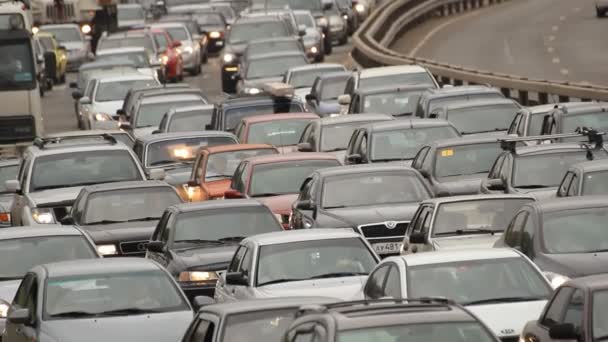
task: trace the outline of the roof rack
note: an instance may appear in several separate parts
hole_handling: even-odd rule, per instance
[[[603,136],[607,133],[603,132],[599,132],[592,128],[580,127],[575,130],[575,133],[568,133],[536,136],[520,137],[511,137],[498,139],[503,150],[511,152],[516,152],[516,146],[518,142],[535,141],[551,140],[575,137],[587,137],[589,144],[594,144],[594,148],[597,150],[603,148]],[[585,146],[590,150],[590,146],[586,145]]]
[[[82,135],[59,137],[52,137],[42,138],[38,137],[34,140],[33,145],[41,149],[46,148],[47,144],[57,144],[61,143],[65,141],[94,139],[96,138],[101,139],[108,142],[113,145],[117,143],[117,139],[109,133],[104,133],[96,135]]]
[[[360,305],[368,307],[375,304],[394,304],[407,305],[411,304],[421,306],[419,305],[445,306],[457,304],[453,301],[444,297],[422,297],[418,298],[387,298],[366,300],[339,302],[322,305],[305,305],[300,307],[296,314],[296,318],[306,314],[315,313],[326,313],[329,309],[342,308],[356,305]]]

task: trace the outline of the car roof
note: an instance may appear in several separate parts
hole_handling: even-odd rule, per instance
[[[224,108],[233,108],[244,107],[254,105],[272,104],[278,101],[285,102],[289,102],[294,103],[303,104],[302,101],[296,98],[291,98],[287,99],[283,98],[275,98],[269,95],[265,94],[257,94],[259,95],[247,96],[239,96],[227,99],[222,102],[221,105]]]
[[[44,136],[50,138],[71,137],[76,137],[99,136],[105,134],[129,134],[128,132],[117,129],[112,130],[82,130],[66,131],[55,133],[51,133]]]
[[[229,145],[222,145],[212,146],[206,147],[201,150],[207,150],[210,154],[214,153],[218,153],[236,151],[244,150],[267,149],[277,149],[271,145],[267,144],[231,144]]]
[[[172,187],[164,181],[152,180],[147,180],[145,181],[128,181],[118,182],[104,183],[92,185],[84,187],[85,191],[90,193],[94,192],[107,191],[119,190],[132,189],[151,188],[156,187]]]
[[[297,43],[300,41],[296,38],[291,36],[286,36],[282,37],[271,37],[263,38],[252,40],[248,42],[248,45],[263,44],[271,43],[278,42],[276,43],[283,42],[293,42]]]
[[[204,101],[205,100],[200,94],[192,93],[182,93],[179,92],[175,93],[159,93],[154,96],[150,96],[141,98],[140,100],[142,104],[151,104],[172,102],[191,101],[200,99]]]
[[[76,24],[66,23],[64,24],[47,24],[39,26],[40,31],[44,31],[44,29],[49,28],[51,29],[56,28],[72,28],[78,30],[80,33],[80,29],[78,25]]]
[[[117,54],[123,54],[133,52],[144,52],[147,50],[143,47],[119,47],[121,48],[116,48],[104,49],[97,52],[97,56],[101,56]]]
[[[448,103],[444,106],[448,111],[456,109],[470,108],[491,106],[496,105],[512,105],[517,106],[516,101],[506,98],[489,98],[487,99],[483,98],[481,99],[475,99],[463,101],[457,101]]]
[[[360,78],[369,78],[394,74],[401,74],[416,73],[427,72],[426,69],[418,65],[398,65],[396,66],[386,66],[370,68],[364,69],[360,71]]]
[[[578,288],[582,288],[590,290],[590,291],[608,289],[608,274],[597,274],[583,277],[579,277],[571,279],[565,282],[562,286],[572,286]]]
[[[171,140],[175,140],[200,137],[229,137],[233,138],[235,136],[233,134],[228,132],[222,131],[192,131],[190,132],[175,132],[152,134],[146,135],[138,138],[137,140],[147,144],[159,141]]]
[[[318,119],[323,126],[328,125],[332,125],[336,124],[353,122],[376,121],[382,121],[395,120],[392,116],[384,114],[354,114],[352,115],[346,115],[331,117],[325,117]]]
[[[608,159],[599,159],[601,160],[596,160],[583,162],[572,165],[571,168],[576,168],[581,170],[585,173],[587,172],[604,171],[608,171]]]
[[[468,136],[437,140],[429,145],[435,146],[433,147],[440,148],[454,146],[459,146],[479,144],[494,143],[499,143],[496,137],[487,136],[479,135],[481,136],[476,136]]]
[[[410,172],[416,174],[416,171],[411,167],[399,164],[381,163],[374,164],[365,164],[351,165],[327,168],[319,169],[314,172],[322,177],[326,177],[364,173],[400,171]]]
[[[42,149],[36,146],[29,146],[27,150],[37,155],[46,155],[67,154],[79,152],[90,152],[94,153],[100,151],[113,151],[111,150],[130,151],[130,148],[121,143],[109,143],[101,141],[79,141],[77,143],[49,143]]]
[[[199,312],[211,312],[220,316],[254,312],[278,309],[298,308],[303,305],[308,304],[323,304],[335,302],[338,300],[330,297],[283,297],[281,298],[270,298],[258,299],[242,300],[208,305],[203,307]]]
[[[261,54],[257,54],[253,56],[251,56],[248,60],[248,62],[260,60],[265,59],[271,59],[283,57],[304,56],[305,58],[305,54],[303,52],[295,50],[286,50],[288,51],[270,52]]]
[[[172,114],[202,110],[215,109],[217,105],[213,104],[202,104],[200,105],[193,105],[181,107],[175,107],[170,110],[169,113]]]
[[[532,202],[525,205],[535,208],[537,211],[546,213],[567,210],[573,210],[591,208],[603,208],[608,207],[608,195],[599,195],[597,196],[583,196],[549,199],[538,202]]]
[[[263,155],[244,159],[248,161],[253,165],[267,164],[294,161],[319,160],[331,160],[338,161],[335,155],[327,153],[321,153],[315,152],[303,153],[293,152],[295,153],[279,154],[275,154]]]
[[[568,142],[561,142],[559,143],[541,144],[525,146],[518,146],[515,151],[515,154],[520,156],[527,155],[542,154],[564,152],[588,151],[584,143]],[[592,149],[593,153],[596,151]]]
[[[381,94],[395,92],[405,92],[423,90],[429,89],[430,85],[398,85],[392,84],[394,85],[389,85],[373,87],[365,88],[360,88],[355,91],[356,94],[364,95]]]
[[[96,61],[83,64],[79,67],[78,71],[81,72],[93,69],[108,69],[122,67],[131,67],[136,70],[136,65],[132,62],[123,61],[115,60],[108,60],[106,61]]]
[[[393,257],[396,258],[401,258],[405,262],[407,266],[416,266],[434,264],[439,263],[458,262],[476,260],[490,260],[508,258],[522,257],[519,253],[509,248],[481,248],[477,249],[445,250],[437,251],[430,253],[417,253]]]
[[[564,103],[556,109],[563,115],[571,115],[584,114],[592,112],[604,112],[608,115],[608,102],[576,102],[571,104],[569,103]]]
[[[445,120],[437,119],[420,119],[417,118],[413,119],[402,119],[391,121],[383,121],[370,124],[366,125],[370,130],[375,132],[382,131],[391,131],[407,129],[425,128],[432,127],[452,127],[451,123]]]
[[[263,16],[244,16],[240,17],[235,21],[234,25],[237,25],[243,23],[254,23],[275,22],[280,22],[283,20],[277,16],[271,15],[265,15]]]
[[[147,75],[145,75],[135,71],[127,73],[117,73],[111,72],[107,75],[102,75],[96,77],[100,83],[118,82],[122,81],[139,80],[154,80],[154,77]]]
[[[242,241],[242,245],[248,242],[252,242],[257,245],[261,246],[306,241],[312,241],[332,239],[355,238],[361,238],[361,235],[348,228],[339,228],[335,229],[329,228],[291,230],[267,233],[260,234],[248,237]]]
[[[440,97],[448,97],[462,95],[473,94],[496,93],[500,92],[498,89],[486,86],[476,85],[464,85],[466,86],[447,87],[436,89],[429,89],[426,95],[431,98]]]
[[[178,27],[182,27],[186,28],[187,27],[185,23],[181,22],[154,22],[156,23],[151,23],[146,26],[148,26],[152,28],[167,28]]]
[[[185,212],[191,212],[208,210],[221,209],[228,209],[241,208],[254,207],[256,208],[261,207],[265,208],[265,205],[260,202],[256,200],[250,199],[230,199],[232,200],[213,201],[193,202],[176,204],[169,207],[169,208],[176,212],[184,213]]]
[[[332,71],[332,72],[322,74],[322,75],[317,76],[321,81],[329,79],[340,78],[347,79],[352,75],[352,71],[344,71],[336,72]]]
[[[300,113],[287,113],[267,114],[257,115],[243,118],[242,121],[248,124],[262,123],[269,122],[284,120],[311,119],[317,119],[320,117],[314,113],[306,112]]]
[[[112,273],[128,274],[133,272],[144,271],[162,271],[162,269],[155,263],[147,259],[141,258],[118,257],[118,258],[83,259],[44,264],[40,266],[46,270],[48,278],[52,278],[77,275],[81,276],[86,275],[102,275]]]
[[[72,226],[62,225],[38,225],[34,226],[11,227],[0,229],[0,240],[14,239],[35,237],[52,236],[79,236],[84,235],[82,231]]]
[[[457,202],[470,201],[483,201],[499,199],[528,199],[535,200],[534,196],[530,195],[499,194],[477,194],[475,195],[467,195],[457,196],[441,197],[424,200],[424,201],[420,203],[428,204],[432,204],[436,205],[440,204]]]
[[[334,63],[312,63],[314,64],[310,64],[299,66],[293,67],[288,70],[289,73],[305,71],[314,71],[326,69],[333,69],[340,68],[344,70],[345,70],[344,66],[340,64]]]

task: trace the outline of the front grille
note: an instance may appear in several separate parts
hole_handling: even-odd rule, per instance
[[[149,241],[147,240],[144,240],[140,241],[136,241],[122,242],[119,244],[121,253],[126,255],[131,254],[142,254],[146,252],[146,247]]]
[[[75,17],[74,4],[72,3],[63,4],[63,15],[61,18],[58,7],[53,3],[51,4],[47,4],[46,9],[46,15],[49,20],[56,21],[63,21],[71,19]]]
[[[0,143],[5,144],[10,144],[34,140],[36,135],[35,124],[33,116],[14,116],[10,117],[7,117],[0,119]]]
[[[505,336],[500,338],[501,342],[518,342],[519,340],[519,336]]]
[[[385,222],[361,225],[358,227],[362,235],[366,237],[371,239],[376,238],[399,237],[401,238],[405,236],[405,233],[409,223],[410,222],[404,221],[397,222],[393,221],[387,221]]]

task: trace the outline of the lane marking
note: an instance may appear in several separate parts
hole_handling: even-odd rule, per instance
[[[504,39],[504,50],[507,61],[507,63],[512,65],[515,64],[515,59],[511,51],[510,46],[507,39]]]
[[[552,61],[554,64],[558,64],[560,63],[560,59],[558,57],[554,57],[552,60]]]
[[[561,21],[565,21],[566,20],[566,16],[560,16],[559,20]]]
[[[576,7],[572,10],[575,12],[580,12],[581,10],[581,8],[580,7]]]

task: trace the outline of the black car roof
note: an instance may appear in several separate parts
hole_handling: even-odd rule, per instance
[[[397,164],[384,164],[367,164],[351,165],[334,167],[319,169],[315,171],[320,177],[327,177],[344,175],[359,174],[374,172],[382,172],[397,171],[410,172],[415,173],[415,170],[408,166]]]
[[[141,258],[135,258],[120,257],[116,258],[83,259],[45,264],[39,266],[45,269],[49,278],[78,275],[102,275],[112,273],[122,273],[127,274],[140,271],[161,271],[161,268],[155,263],[147,259]]]
[[[567,210],[571,210],[591,208],[608,208],[608,196],[605,195],[601,196],[584,196],[561,198],[553,199],[530,203],[526,206],[531,206],[540,212],[544,212],[546,213]]]
[[[423,128],[434,127],[453,127],[448,121],[439,119],[420,119],[416,118],[414,119],[402,119],[391,121],[383,121],[370,124],[363,126],[374,132],[383,131],[391,131],[407,129]]]
[[[179,213],[218,209],[230,209],[248,207],[266,207],[260,202],[255,200],[249,199],[233,199],[235,200],[223,201],[206,201],[200,202],[182,203],[173,205],[168,208],[169,209]]]
[[[212,304],[204,307],[198,312],[209,312],[214,313],[220,316],[269,310],[277,309],[296,308],[296,309],[303,305],[310,304],[322,304],[336,302],[338,299],[327,297],[285,297],[283,298],[275,298],[259,299],[245,300],[233,302],[229,302],[218,304]]]

